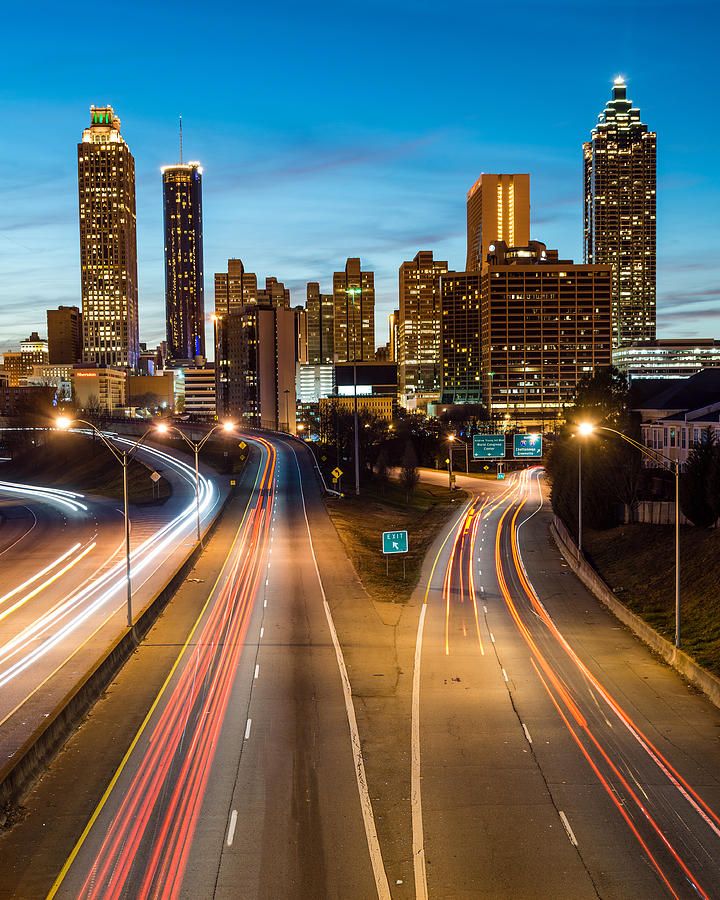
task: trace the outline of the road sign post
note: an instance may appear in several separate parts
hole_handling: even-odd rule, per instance
[[[392,532],[383,532],[382,537],[382,543],[383,553],[386,558],[386,576],[389,575],[389,556],[393,554],[408,554],[408,531],[394,531]],[[403,580],[405,580],[406,571],[405,566],[405,558],[403,555]]]

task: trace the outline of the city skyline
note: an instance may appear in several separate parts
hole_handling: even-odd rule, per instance
[[[660,336],[716,335],[719,265],[711,257],[719,234],[713,211],[719,199],[711,151],[717,126],[709,120],[700,144],[689,141],[684,122],[700,117],[709,99],[708,64],[700,62],[711,27],[696,35],[684,21],[670,23],[644,15],[648,4],[634,4],[618,24],[596,23],[596,54],[570,48],[566,65],[571,74],[558,78],[554,59],[538,60],[533,70],[533,89],[522,90],[528,71],[500,69],[513,116],[487,116],[467,77],[467,61],[439,73],[437,66],[420,67],[412,78],[400,74],[405,49],[390,63],[395,82],[389,85],[379,72],[358,74],[349,59],[333,52],[326,61],[337,80],[313,77],[301,59],[288,84],[289,63],[244,91],[233,118],[221,115],[237,86],[219,60],[192,90],[166,85],[139,90],[150,69],[139,59],[152,34],[155,11],[137,40],[133,71],[91,73],[81,82],[62,68],[52,83],[33,75],[12,49],[16,77],[4,97],[0,137],[10,152],[0,244],[4,277],[0,290],[0,350],[15,345],[33,329],[43,329],[46,308],[81,304],[73,148],[90,104],[112,103],[123,122],[123,132],[136,157],[137,181],[140,337],[151,345],[164,338],[162,203],[158,170],[178,157],[177,115],[183,114],[186,154],[205,166],[205,273],[220,271],[226,259],[240,256],[251,271],[273,273],[292,289],[292,304],[304,302],[306,281],[319,281],[322,293],[331,290],[331,276],[348,256],[359,256],[376,278],[376,344],[385,342],[387,314],[397,306],[397,268],[423,249],[461,270],[465,253],[465,197],[483,170],[531,173],[531,237],[557,247],[562,256],[582,261],[582,145],[606,100],[615,74],[623,74],[643,117],[658,134],[658,332]],[[375,28],[377,63],[400,29],[421,28],[404,20],[396,3],[382,21],[372,6],[362,29]],[[55,124],[42,141],[20,147],[11,138],[40,103]],[[557,3],[535,27],[555,30],[558,43],[579,32],[590,13],[579,11],[566,22]],[[326,40],[342,22],[326,20],[327,9],[316,7],[303,28]],[[480,14],[461,3],[447,13],[447,28]],[[53,64],[47,36],[41,35],[30,57]],[[270,21],[255,10],[250,17],[258,31]],[[70,54],[84,35],[82,30],[66,44]],[[663,48],[673,46],[672,64],[664,62]],[[523,25],[518,41],[528,43],[531,33]],[[718,15],[709,4],[700,5],[712,20]],[[401,117],[397,112],[399,95],[407,100]],[[428,28],[418,36],[429,42],[433,36]],[[38,266],[37,247],[45,249]]]

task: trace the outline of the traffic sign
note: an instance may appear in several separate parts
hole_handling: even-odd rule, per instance
[[[337,467],[333,469],[331,473],[333,477],[337,480],[338,479],[342,476],[343,472],[339,467]]]
[[[514,435],[514,458],[537,458],[542,456],[542,435],[538,433],[531,433],[529,434],[518,434]]]
[[[238,445],[243,451],[247,446],[246,442],[245,441],[241,441]]]
[[[506,458],[505,434],[475,434],[473,437],[473,458],[478,459]]]
[[[384,554],[401,553],[408,553],[408,531],[394,531],[392,532],[383,532],[382,538]]]
[[[501,480],[505,479],[505,473],[503,472],[498,472],[497,475],[497,480]]]
[[[157,483],[160,479],[161,478],[160,474],[155,471],[153,471],[150,476],[151,480],[155,483]]]

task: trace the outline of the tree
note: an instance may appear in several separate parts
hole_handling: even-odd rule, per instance
[[[709,432],[702,441],[694,445],[688,456],[684,469],[680,477],[680,505],[683,513],[695,525],[702,528],[710,528],[718,519],[718,472],[720,468],[720,448]]]
[[[412,441],[407,441],[403,456],[400,477],[400,481],[406,492],[406,501],[408,504],[419,479],[419,474],[417,466],[417,455]]]
[[[584,376],[578,383],[575,391],[573,407],[569,409],[566,417],[568,422],[577,423],[589,421],[596,425],[604,424],[616,427],[627,419],[629,407],[629,392],[627,378],[619,369],[613,366],[598,368],[594,373]]]

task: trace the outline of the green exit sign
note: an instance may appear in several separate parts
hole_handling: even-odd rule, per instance
[[[402,553],[408,553],[408,531],[394,531],[392,532],[383,532],[383,554]]]

